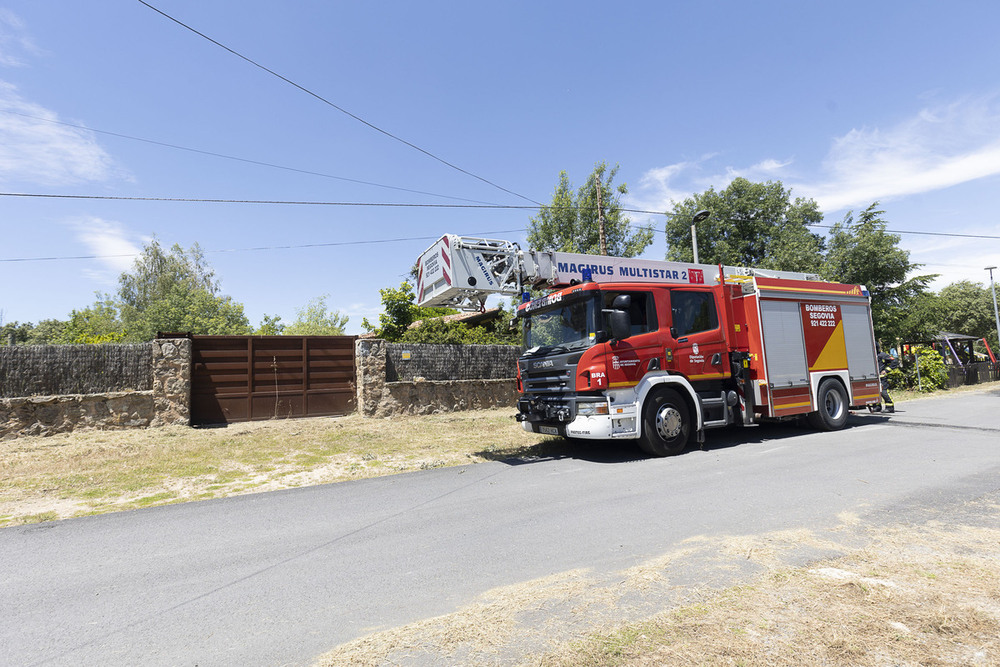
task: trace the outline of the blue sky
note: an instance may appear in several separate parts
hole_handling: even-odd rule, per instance
[[[1000,237],[996,192],[1000,191],[1000,4],[992,2],[622,2],[294,2],[149,0],[156,8],[323,98],[325,102],[254,66],[134,0],[87,2],[16,0],[0,3],[0,193],[0,294],[4,322],[60,318],[115,289],[117,276],[147,240],[202,246],[225,292],[242,303],[254,325],[267,313],[290,321],[312,298],[329,293],[328,305],[350,316],[349,334],[380,312],[379,287],[398,286],[419,254],[444,232],[522,240],[533,210],[438,207],[430,205],[487,203],[517,206],[549,202],[561,169],[577,187],[600,160],[621,164],[618,181],[629,184],[628,208],[662,211],[694,192],[724,187],[735,177],[783,181],[798,196],[816,198],[829,225],[879,199],[891,229]],[[926,273],[941,273],[936,289],[960,278],[986,282],[985,265],[1000,264],[1000,239],[903,234],[901,244]],[[211,203],[18,197],[11,194],[426,205],[421,207]],[[635,222],[654,221],[658,234],[646,257],[664,257],[663,216],[632,215]],[[504,188],[507,192],[444,164],[442,160]],[[331,103],[384,131],[371,129]]]

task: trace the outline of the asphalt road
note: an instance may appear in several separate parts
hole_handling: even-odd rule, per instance
[[[706,449],[667,459],[641,459],[629,447],[586,446],[575,457],[491,463],[3,529],[0,538],[0,665],[305,665],[333,646],[366,633],[453,611],[486,590],[576,568],[613,572],[664,553],[688,537],[832,526],[842,512],[898,518],[917,508],[960,502],[1000,490],[1000,391],[902,403],[894,416],[854,416],[845,431],[822,434],[784,425],[710,433]]]

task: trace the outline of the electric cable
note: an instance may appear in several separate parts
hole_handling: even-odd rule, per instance
[[[141,4],[180,26],[188,30],[250,64],[270,74],[366,126],[431,158],[447,166],[452,169],[478,180],[504,192],[537,205],[541,204],[525,196],[497,184],[485,178],[452,163],[421,147],[377,126],[370,122],[338,105],[326,98],[227,46],[190,26],[143,0],[136,0]]]
[[[65,194],[0,192],[0,197],[128,201],[261,205],[331,206],[344,207],[432,208],[505,210],[578,209],[585,207],[540,205],[466,204],[388,202],[358,202],[303,200],[269,200],[205,198],[118,196],[104,195],[75,195]],[[1000,235],[968,234],[911,230],[885,229],[886,233],[994,240],[1000,240]],[[675,215],[668,212],[625,208],[620,208],[620,212],[668,216]],[[833,229],[835,225],[810,224],[809,227]],[[642,224],[630,222],[630,227]]]
[[[84,200],[124,201],[232,204],[259,205],[331,206],[352,207],[428,208],[487,209],[536,210],[537,206],[519,205],[479,204],[414,203],[325,201],[309,200],[271,200],[204,198],[87,195],[0,192],[0,197]]]
[[[490,203],[471,199],[446,195],[367,181],[285,166],[247,158],[243,158],[144,138],[93,128],[31,115],[7,109],[0,109],[2,112],[49,123],[109,136],[131,140],[174,149],[261,166],[279,169],[303,174],[323,177],[352,183],[441,198],[476,203]]]
[[[315,201],[207,199],[90,195],[45,194],[39,193],[10,193],[0,192],[0,197],[12,197],[125,201],[244,204],[279,205],[299,205],[361,207],[433,208],[466,209],[523,210],[573,208],[580,207],[565,207],[487,204],[437,204]],[[205,251],[214,253],[256,251],[360,245],[420,240],[432,240],[440,237],[434,236],[389,239],[278,246],[266,246]],[[0,258],[2,263],[21,262],[105,259],[136,256],[132,253],[119,255],[92,255],[15,258]],[[993,240],[1000,240],[1000,235],[970,234],[887,229],[885,233]],[[619,209],[624,212],[671,216],[668,212],[633,209]],[[526,232],[526,228],[469,234],[484,237],[490,234]],[[811,224],[810,227],[833,229],[832,225]],[[630,221],[629,226],[640,225]]]
[[[287,245],[205,250],[201,250],[206,254],[245,252],[298,249],[381,244],[403,242],[437,240],[441,236],[420,236],[412,237],[318,243]],[[7,262],[11,263],[20,262],[78,260],[111,259],[135,257],[140,253],[121,253],[123,254],[62,256],[19,258],[0,258],[0,262]],[[508,229],[476,233],[469,236],[484,237],[495,234],[513,233],[527,231],[523,229]]]

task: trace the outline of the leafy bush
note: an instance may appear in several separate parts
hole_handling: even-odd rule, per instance
[[[941,354],[929,347],[917,347],[912,354],[903,359],[903,364],[901,368],[889,370],[886,375],[886,382],[889,388],[921,390],[927,392],[948,387],[948,372]],[[919,383],[917,368],[919,360]]]
[[[420,326],[406,331],[400,338],[398,342],[419,343],[452,344],[469,344],[506,345],[519,344],[519,331],[507,332],[507,322],[504,312],[494,321],[478,326],[471,327],[461,322],[447,322],[440,318],[428,319],[423,321]]]
[[[948,387],[948,370],[940,353],[930,348],[918,348],[916,354],[919,362],[920,382],[923,391],[931,391]],[[916,375],[916,368],[913,373]]]
[[[387,288],[379,290],[384,309],[383,313],[379,315],[377,324],[370,322],[367,318],[363,318],[362,325],[368,332],[375,332],[376,336],[389,342],[401,342],[411,323],[418,320],[438,317],[459,312],[453,309],[439,308],[429,308],[417,306],[414,302],[413,286],[407,281],[403,281],[399,288]],[[442,341],[429,341],[404,339],[408,342],[444,342]]]
[[[895,368],[887,371],[884,377],[884,383],[888,388],[893,389],[908,388],[910,379],[909,377],[902,368]]]

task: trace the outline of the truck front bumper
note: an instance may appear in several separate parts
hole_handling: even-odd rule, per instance
[[[593,439],[609,439],[613,437],[612,428],[612,421],[608,415],[592,416],[582,416],[578,415],[574,420],[565,423],[534,421],[521,421],[522,427],[527,432],[561,436],[570,438]]]
[[[519,399],[517,420],[521,423],[525,431],[550,435],[556,435],[574,438],[609,438],[611,433],[608,398],[603,396],[551,395],[547,396],[525,395]]]
[[[637,415],[638,407],[635,403],[610,401],[606,398],[577,397],[566,402],[542,402],[523,399],[519,402],[519,413],[517,417],[525,431],[529,432],[583,439],[633,439],[639,436]]]

